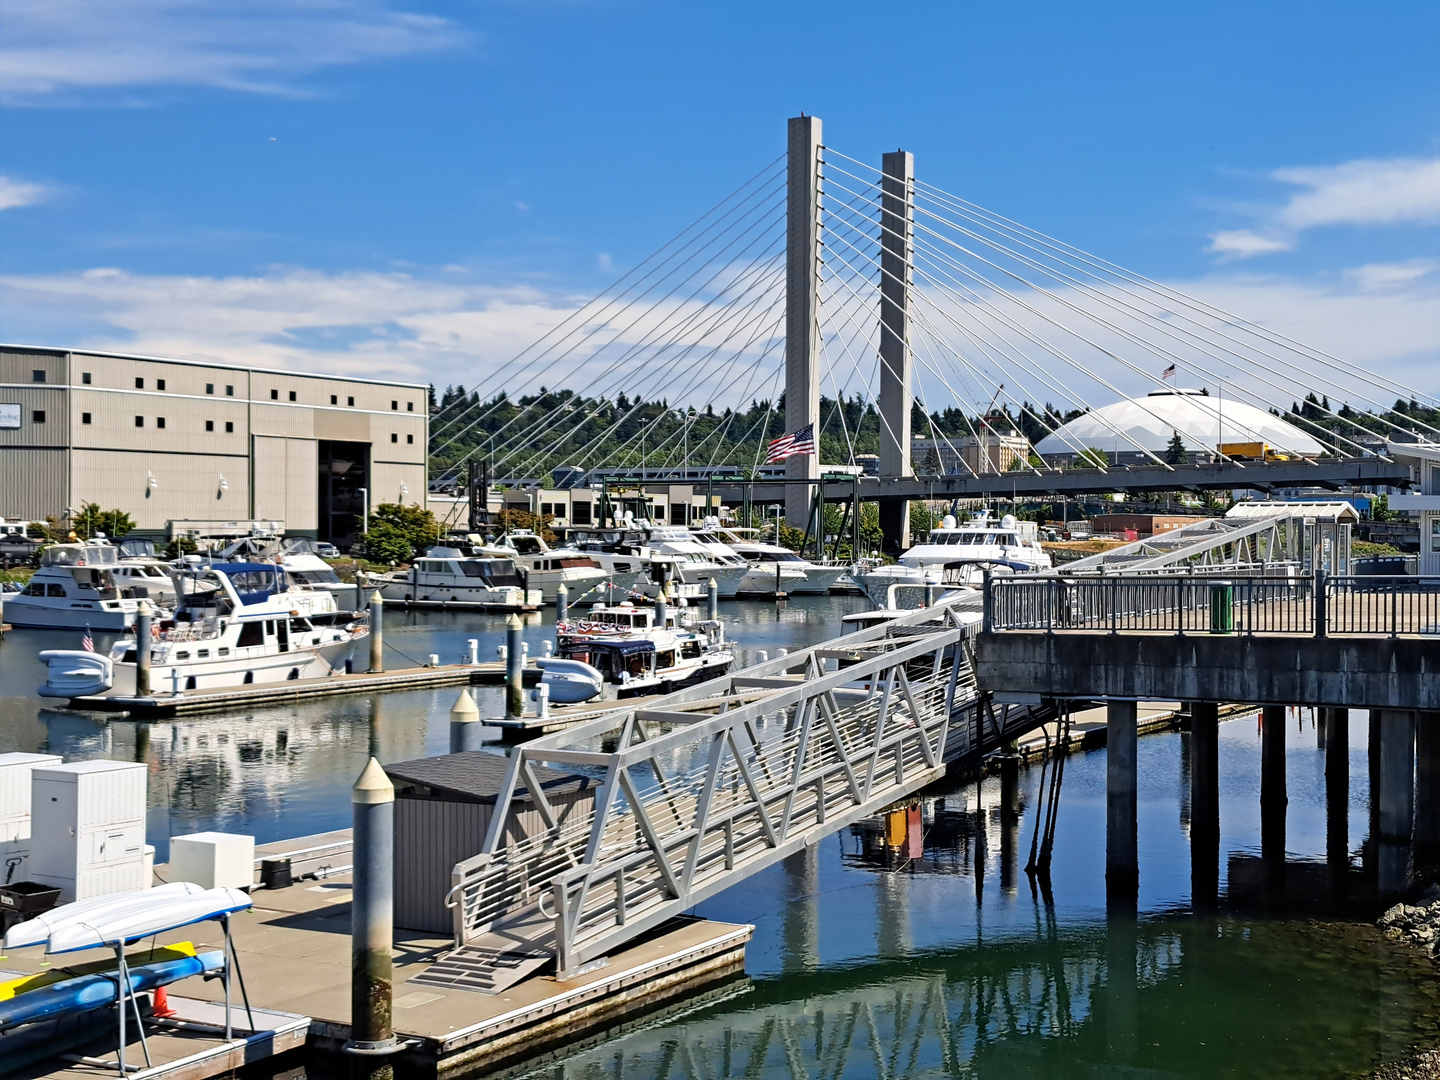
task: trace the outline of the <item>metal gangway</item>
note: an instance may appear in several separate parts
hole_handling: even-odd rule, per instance
[[[1000,709],[976,693],[972,643],[981,623],[977,596],[907,613],[876,626],[727,675],[642,705],[625,707],[514,748],[482,852],[456,865],[447,902],[454,911],[456,951],[435,966],[433,979],[497,991],[552,958],[563,979],[707,898],[943,777],[947,762],[977,755],[1043,723],[1050,713],[1026,707]],[[562,813],[547,800],[535,766],[558,766],[599,780],[595,802]],[[538,812],[544,827],[514,840],[518,815]]]

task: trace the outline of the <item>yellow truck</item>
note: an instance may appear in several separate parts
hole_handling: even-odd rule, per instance
[[[1219,444],[1218,451],[1229,458],[1240,461],[1287,461],[1291,459],[1291,455],[1277,452],[1263,442],[1233,442]]]

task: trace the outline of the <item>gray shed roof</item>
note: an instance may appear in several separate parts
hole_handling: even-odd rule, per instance
[[[385,772],[400,790],[406,784],[430,789],[435,794],[453,795],[464,801],[494,804],[511,762],[509,758],[485,751],[468,751],[384,765]],[[597,785],[591,778],[535,765],[532,770],[547,795],[570,794]],[[527,794],[525,787],[519,786],[516,795],[523,797]],[[404,798],[404,790],[396,792]]]

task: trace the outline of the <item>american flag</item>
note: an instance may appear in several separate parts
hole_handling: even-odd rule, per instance
[[[792,434],[788,434],[770,442],[765,464],[774,464],[793,456],[812,455],[816,454],[813,425],[806,425]]]
[[[95,650],[93,638],[89,626],[87,625],[84,632],[81,643],[82,649],[88,652],[94,652]]]
[[[1176,366],[1172,362],[1162,373],[1162,380],[1170,380],[1176,375]]]

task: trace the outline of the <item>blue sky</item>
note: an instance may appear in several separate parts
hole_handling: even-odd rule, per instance
[[[827,144],[868,162],[897,145],[913,151],[923,180],[1423,387],[1440,391],[1440,6],[1430,3],[985,4],[677,4],[546,0],[458,3],[310,0],[214,4],[190,0],[0,0],[0,339],[96,346],[471,383],[784,150],[784,119],[802,109],[825,119]]]

